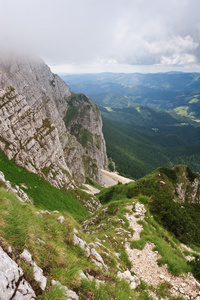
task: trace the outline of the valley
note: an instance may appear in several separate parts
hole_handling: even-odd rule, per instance
[[[168,72],[170,73],[147,74],[116,74],[112,73],[90,74],[63,75],[63,79],[68,81],[70,88],[77,92],[85,92],[98,106],[101,112],[103,120],[103,130],[106,142],[108,157],[110,157],[115,161],[117,169],[120,173],[137,180],[160,166],[172,167],[178,164],[187,164],[193,171],[200,172],[199,156],[200,152],[200,131],[199,122],[200,106],[199,73],[184,73]]]

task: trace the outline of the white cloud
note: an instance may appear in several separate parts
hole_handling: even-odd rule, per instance
[[[5,0],[0,0],[0,46],[10,43],[18,46],[18,48],[30,49],[36,52],[46,61],[53,66],[66,66],[77,69],[89,68],[101,70],[113,68],[114,69],[126,66],[140,66],[144,65],[153,66],[161,65],[182,66],[198,64],[200,60],[200,4],[198,0],[100,0]]]

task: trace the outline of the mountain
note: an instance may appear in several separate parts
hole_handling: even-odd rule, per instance
[[[96,104],[103,106],[128,107],[134,103],[145,105],[167,111],[174,111],[183,116],[188,116],[195,120],[200,120],[200,91],[199,87],[200,81],[200,73],[178,73],[170,72],[168,73],[146,74],[135,73],[131,74],[116,73],[83,74],[71,75],[63,75],[62,77],[75,92],[82,92],[89,96]]]
[[[103,130],[106,143],[108,156],[115,161],[117,170],[124,175],[137,179],[142,177],[160,166],[172,167],[178,164],[187,164],[193,171],[200,172],[199,158],[200,152],[200,127],[198,121],[200,115],[199,104],[199,89],[198,91],[200,76],[196,73],[173,73],[143,74],[118,74],[108,73],[94,74],[66,75],[62,78],[69,81],[69,85],[77,91],[83,90],[99,106],[103,119]]]
[[[85,197],[85,193],[77,190],[75,194],[54,188],[48,182],[18,166],[1,154],[1,168],[5,172],[0,174],[0,211],[1,217],[0,236],[0,295],[2,299],[50,299],[54,300],[103,299],[108,300],[112,299],[123,300],[127,298],[136,300],[169,299],[173,300],[186,299],[198,299],[200,286],[199,261],[200,250],[199,243],[200,226],[199,195],[199,175],[192,172],[185,166],[178,166],[174,169],[160,168],[137,182],[132,182],[124,185],[120,184],[103,190],[99,195],[99,200],[93,196],[82,202]],[[97,205],[91,215],[87,210],[89,203],[94,206],[94,199]]]
[[[0,60],[0,102],[1,103],[0,130],[1,139],[0,148],[9,158],[14,160],[19,165],[49,180],[54,186],[61,187],[65,186],[66,188],[73,187],[74,182],[79,184],[86,181],[86,177],[90,176],[101,183],[101,176],[100,169],[106,168],[107,162],[105,143],[102,133],[102,123],[99,111],[94,103],[86,97],[76,98],[80,101],[72,103],[70,99],[71,93],[68,86],[57,75],[52,74],[48,66],[41,60],[37,58],[19,58],[14,57]],[[66,126],[64,120],[66,119],[70,109],[76,109],[83,113],[84,112],[85,118],[79,118],[76,128],[76,135],[71,128]],[[83,142],[81,137],[85,134],[86,130],[90,138],[85,138]],[[75,126],[76,120],[70,125]]]
[[[200,174],[192,172],[186,165],[178,165],[172,169],[161,167],[137,181],[126,180],[126,184],[117,184],[108,188],[101,185],[101,168],[107,168],[106,150],[102,130],[102,122],[99,109],[86,95],[73,93],[65,83],[40,60],[36,59],[1,59],[0,68],[0,232],[0,299],[5,300],[65,300],[124,299],[147,300],[167,299],[172,300],[188,299],[197,300],[200,296],[200,242]],[[153,152],[168,145],[175,150],[178,144],[181,150],[191,142],[193,147],[198,147],[198,129],[190,119],[139,105],[133,105],[130,110],[125,107],[101,107],[104,120],[104,134],[110,134],[107,139],[114,143],[113,151],[117,153],[117,157],[127,158],[127,162],[123,161],[124,166],[132,170],[132,164],[126,155],[118,156],[117,150],[130,150],[131,142],[138,143],[138,152],[140,156],[149,155],[149,148]],[[101,190],[98,194],[89,194],[85,184],[85,180]],[[117,119],[115,123],[105,118],[110,114],[109,119]],[[110,164],[114,169],[114,162],[110,159]],[[118,180],[122,178],[114,173]],[[189,138],[186,132],[192,133]],[[188,151],[189,158],[192,153]]]

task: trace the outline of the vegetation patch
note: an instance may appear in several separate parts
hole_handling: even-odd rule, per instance
[[[73,131],[73,135],[75,135],[77,139],[81,144],[84,148],[86,146],[87,142],[93,143],[93,141],[92,134],[87,130],[80,124],[78,124],[74,127]]]
[[[73,217],[79,220],[83,219],[89,215],[88,211],[82,206],[81,198],[90,196],[79,190],[74,191],[74,190],[70,191],[60,190],[52,186],[46,181],[38,176],[34,174],[29,172],[21,167],[18,166],[11,161],[0,151],[0,170],[4,173],[6,180],[8,180],[12,183],[16,184],[27,193],[27,194],[33,201],[35,206],[41,209],[46,209],[51,211],[56,210],[69,212]],[[27,189],[22,186],[26,185]],[[43,171],[49,171],[46,169]],[[80,198],[80,200],[77,199]]]

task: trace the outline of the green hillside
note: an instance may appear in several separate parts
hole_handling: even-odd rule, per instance
[[[192,145],[190,144],[192,137],[198,135],[198,130],[186,125],[185,128],[174,128],[171,132],[165,131],[159,133],[144,127],[143,128],[136,126],[127,126],[110,121],[107,119],[103,118],[103,131],[106,142],[108,156],[111,157],[115,161],[117,169],[121,174],[137,179],[142,177],[160,166],[172,167],[178,164],[187,164],[193,171],[200,172],[200,164],[199,160],[200,152],[200,144]]]
[[[193,185],[192,184],[197,176],[200,180],[200,175],[194,173],[187,167],[183,165],[179,165],[172,169],[163,167],[159,168],[136,182],[132,182],[128,184],[115,186],[103,191],[99,194],[99,198],[102,204],[119,201],[125,197],[130,199],[135,197],[146,196],[148,198],[142,197],[140,201],[148,206],[149,210],[154,215],[155,219],[178,238],[181,242],[193,244],[200,247],[200,203],[199,201],[200,189],[197,190],[196,202],[192,203],[187,196],[187,193],[184,201],[179,199],[180,200],[173,201],[178,195],[175,187],[177,183],[183,183],[184,185],[188,184],[188,189]],[[188,190],[188,193],[189,197],[193,190]]]
[[[12,185],[17,184],[34,200],[34,205],[20,202],[14,194],[5,190],[2,183],[0,187],[0,214],[1,218],[0,225],[0,244],[7,253],[10,245],[12,249],[12,257],[23,270],[25,278],[31,285],[35,292],[38,300],[66,300],[65,290],[57,284],[52,286],[52,280],[60,281],[60,285],[66,286],[77,294],[80,300],[92,299],[117,300],[131,299],[136,300],[152,300],[152,293],[160,299],[178,300],[182,299],[180,292],[177,297],[171,294],[172,283],[165,281],[158,285],[151,285],[140,277],[140,285],[132,289],[127,281],[118,277],[118,271],[123,272],[131,271],[129,276],[135,276],[132,270],[133,262],[127,251],[127,244],[133,250],[142,251],[147,243],[153,243],[153,252],[159,254],[158,267],[166,266],[169,276],[179,276],[184,284],[184,279],[188,272],[193,272],[194,276],[199,280],[199,265],[200,215],[199,204],[179,203],[173,201],[174,194],[173,185],[183,180],[187,180],[192,183],[197,176],[184,166],[178,166],[173,170],[165,168],[160,168],[137,182],[133,182],[125,185],[120,184],[102,191],[98,197],[103,205],[91,216],[82,205],[81,198],[85,198],[86,194],[72,191],[66,192],[55,189],[42,179],[17,166],[1,154],[0,169],[10,181]],[[31,264],[20,259],[20,255],[25,248],[31,253],[33,260],[43,271],[44,276],[48,279],[45,291],[41,290],[39,283],[35,281]],[[103,260],[106,267],[99,266],[94,263],[95,253],[87,257],[83,248],[74,244],[74,237],[75,233],[86,247],[94,247],[98,254]],[[133,216],[143,228],[139,239],[133,240],[134,231],[128,221]],[[135,206],[143,204],[146,211],[143,219],[135,215]],[[180,241],[186,243],[192,247],[190,252],[182,250]],[[191,255],[196,257],[195,261],[188,263],[186,255]],[[63,224],[57,221],[61,211],[64,218]],[[42,213],[41,209],[49,209],[49,213]],[[165,185],[159,183],[161,179],[165,181]],[[83,271],[88,277],[82,278]],[[77,202],[76,192],[79,196],[79,201]],[[60,213],[51,210],[56,208]]]
[[[130,74],[109,73],[89,74],[64,75],[62,77],[71,88],[76,92],[82,92],[88,95],[96,104],[101,106],[128,107],[134,103],[145,105],[165,111],[174,111],[182,116],[186,116],[196,120],[200,120],[200,74],[196,73],[180,73],[171,72],[167,73],[147,74],[134,73]]]
[[[39,209],[48,210],[52,211],[55,210],[64,211],[69,213],[77,220],[83,219],[89,215],[88,211],[83,207],[83,203],[81,199],[84,197],[89,199],[89,195],[88,195],[80,190],[70,190],[66,191],[55,188],[42,178],[18,166],[11,161],[0,151],[0,170],[5,174],[5,179],[10,181],[14,184],[16,184],[32,199],[35,206]]]
[[[99,106],[103,119],[103,130],[106,143],[108,156],[112,158],[115,162],[119,172],[127,176],[137,179],[152,171],[156,168],[160,166],[172,167],[177,164],[186,164],[194,171],[200,172],[200,165],[199,161],[200,149],[200,127],[198,121],[200,118],[200,91],[199,87],[200,79],[200,75],[196,73],[172,73],[144,74],[116,74],[112,73],[69,75],[63,76],[63,78],[71,88],[77,92],[85,92]]]

